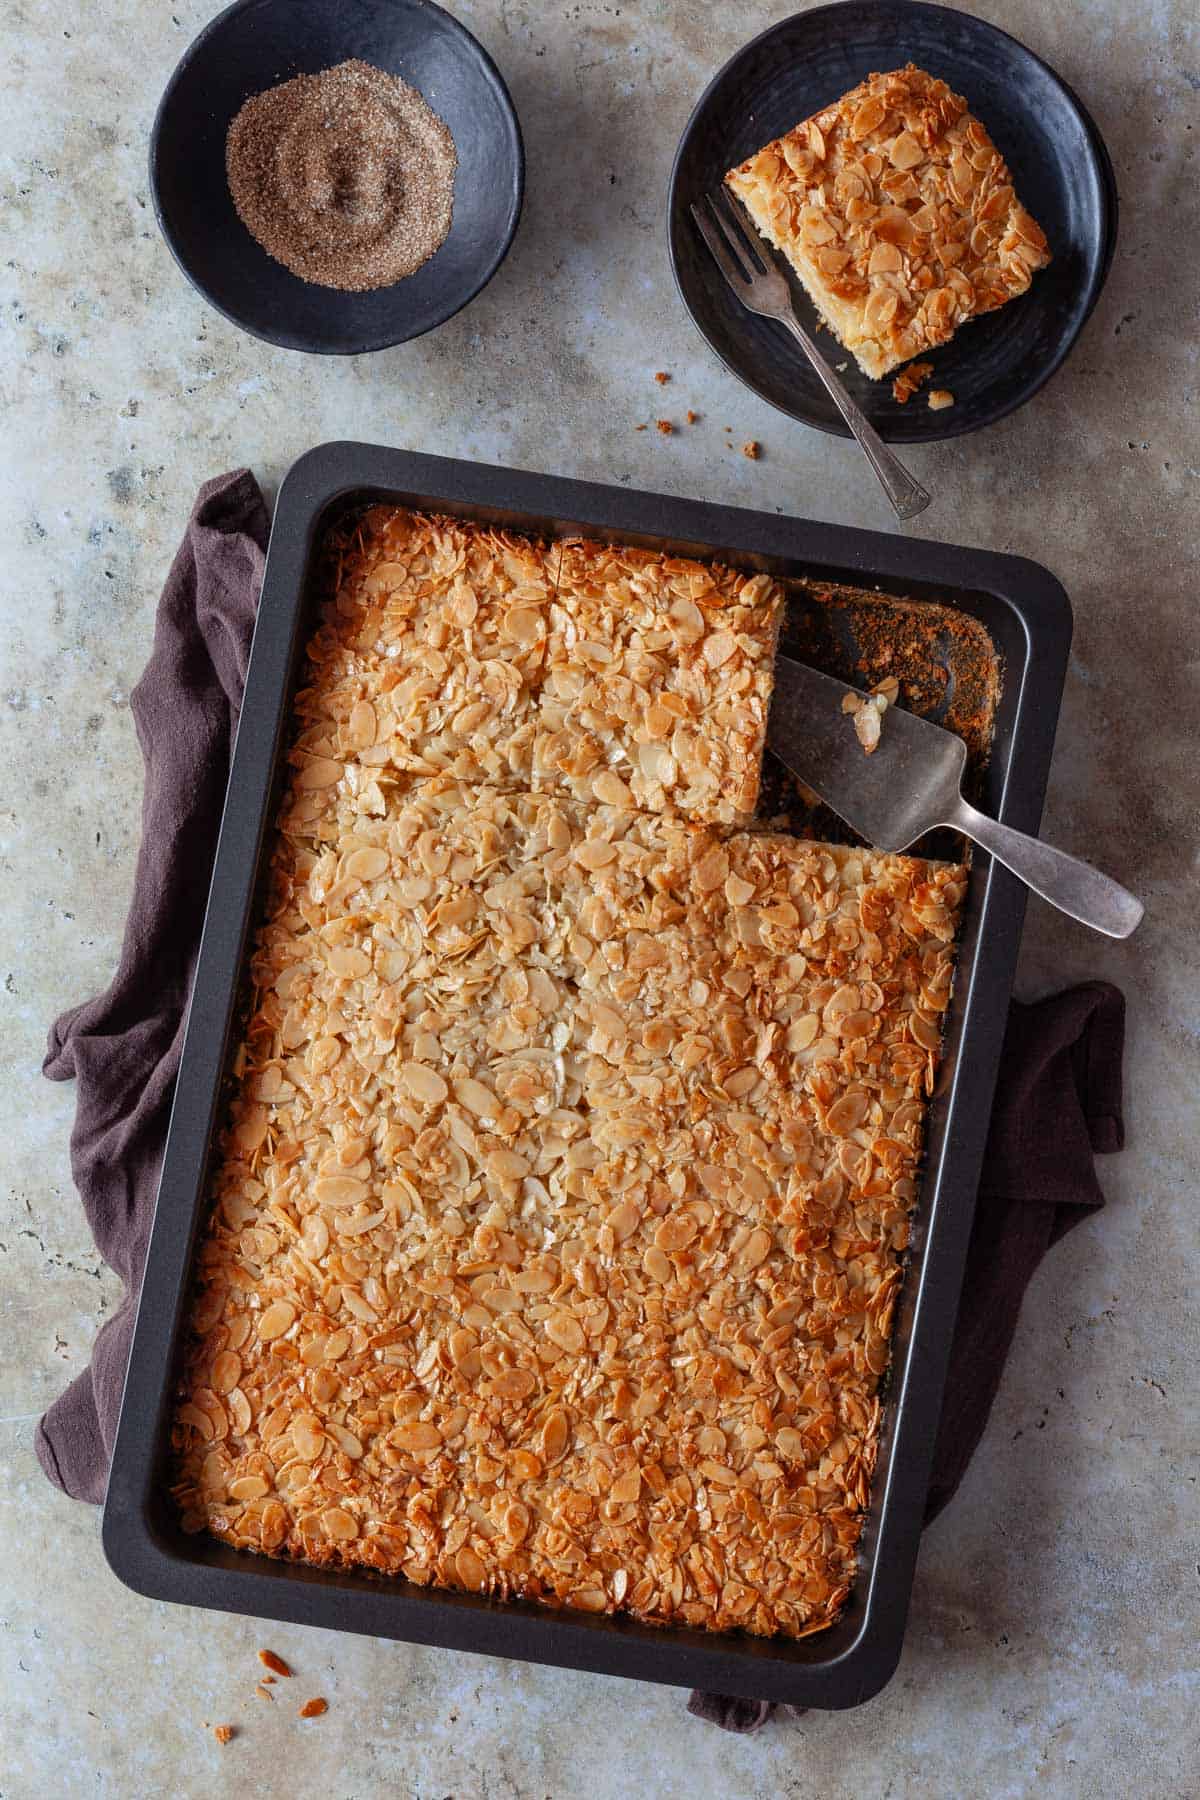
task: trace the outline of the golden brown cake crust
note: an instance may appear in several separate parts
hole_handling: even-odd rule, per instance
[[[442,1585],[710,1628],[801,1635],[832,1622],[848,1590],[878,1442],[878,1400],[953,957],[961,868],[720,828],[554,793],[514,793],[362,760],[375,742],[361,708],[378,721],[407,668],[385,657],[345,684],[363,644],[360,577],[338,585],[311,650],[249,997],[198,1271],[173,1428],[175,1487],[186,1525],[241,1547]],[[466,553],[510,560],[524,594],[523,550],[482,539]],[[435,545],[421,585],[444,585],[443,550]]]
[[[729,172],[725,179],[762,233],[787,256],[826,322],[868,375],[877,378],[908,359],[947,341],[961,324],[1022,294],[1051,257],[1043,231],[1017,198],[1007,166],[982,124],[948,85],[910,64],[897,71],[878,73]]]

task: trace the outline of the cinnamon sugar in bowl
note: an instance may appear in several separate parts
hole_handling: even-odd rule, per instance
[[[153,129],[150,151],[151,188],[161,229],[179,265],[207,302],[249,333],[284,347],[325,354],[355,354],[398,344],[437,327],[474,298],[497,270],[515,235],[524,190],[520,127],[502,77],[478,42],[452,17],[426,0],[237,0],[191,44],[168,84]]]

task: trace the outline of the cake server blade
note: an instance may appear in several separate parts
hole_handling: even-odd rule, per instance
[[[796,777],[873,846],[890,853],[904,850],[927,832],[942,825],[966,834],[1060,911],[1113,938],[1126,938],[1142,920],[1144,907],[1133,895],[1093,866],[981,813],[963,798],[961,788],[966,766],[966,747],[958,736],[895,705],[883,712],[878,744],[869,755],[856,733],[854,716],[843,708],[848,696],[872,706],[874,698],[781,653],[776,659],[774,692],[767,732],[767,746]]]

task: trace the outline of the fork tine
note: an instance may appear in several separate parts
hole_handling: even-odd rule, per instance
[[[689,209],[699,232],[729,285],[737,292],[746,286],[746,278],[739,263],[735,261],[722,235],[696,204],[691,204]]]
[[[705,200],[709,216],[714,222],[720,237],[747,282],[753,281],[756,271],[736,233],[731,231],[719,203],[719,193],[714,191],[707,194]]]
[[[757,233],[749,227],[742,211],[726,188],[722,187],[716,194],[710,196],[710,204],[727,240],[735,251],[739,253],[743,264],[748,264],[748,279],[752,279],[756,272],[768,273],[772,271]]]

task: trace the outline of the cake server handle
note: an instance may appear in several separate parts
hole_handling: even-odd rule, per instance
[[[1144,907],[1137,898],[1101,870],[1045,842],[1006,825],[978,811],[961,797],[944,822],[969,836],[1053,906],[1092,929],[1118,940],[1129,937],[1144,917]]]
[[[860,409],[799,320],[789,311],[780,320],[794,336],[843,419],[870,463],[898,517],[906,520],[915,517],[930,504],[931,496],[909,472],[883,441]]]

